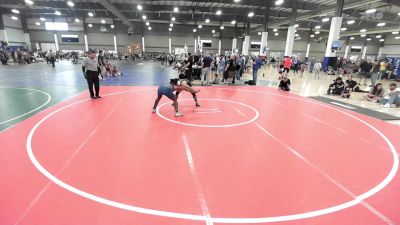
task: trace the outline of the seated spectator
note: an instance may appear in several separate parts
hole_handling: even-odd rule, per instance
[[[342,78],[338,77],[335,81],[334,79],[334,83],[331,84],[330,83],[329,88],[327,92],[328,95],[341,95],[343,91],[344,87],[344,81],[343,83]]]
[[[352,75],[349,75],[348,79],[345,82],[347,87],[348,85],[351,89],[351,91],[360,92],[360,89],[356,81],[352,79]]]
[[[290,79],[287,78],[287,74],[284,74],[281,81],[280,81],[279,85],[279,89],[282,91],[290,91],[290,86],[291,84]]]
[[[346,86],[343,90],[341,95],[343,99],[344,98],[350,98],[350,96],[352,89],[350,86]]]
[[[395,83],[393,83],[389,85],[389,89],[388,91],[383,97],[380,101],[380,103],[384,105],[385,108],[389,108],[394,104],[398,107],[400,107],[400,90]]]
[[[383,97],[384,93],[383,85],[380,82],[373,87],[367,95],[363,96],[367,101],[374,101],[374,100],[378,101]]]

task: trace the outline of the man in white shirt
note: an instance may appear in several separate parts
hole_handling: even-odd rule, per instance
[[[381,102],[384,106],[386,108],[390,108],[394,103],[398,108],[400,105],[400,88],[394,83],[393,83],[389,85],[389,89],[387,93],[385,94],[381,100]]]

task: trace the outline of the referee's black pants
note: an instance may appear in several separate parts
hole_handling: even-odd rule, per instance
[[[98,71],[87,71],[86,73],[87,77],[88,87],[90,94],[91,97],[98,96],[99,96],[99,92],[100,88],[99,83],[99,79],[98,75],[99,75]],[[93,85],[95,89],[95,93],[93,90]]]

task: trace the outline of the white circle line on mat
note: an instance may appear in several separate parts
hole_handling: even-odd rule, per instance
[[[130,211],[151,215],[182,219],[191,220],[204,221],[209,220],[215,223],[235,223],[239,224],[248,223],[264,223],[290,221],[315,217],[339,211],[356,205],[367,198],[372,196],[381,190],[389,184],[396,174],[399,166],[399,159],[395,148],[389,139],[381,132],[376,128],[367,122],[353,115],[330,106],[302,98],[290,96],[252,90],[229,89],[224,88],[228,90],[243,91],[274,95],[295,99],[329,108],[348,116],[362,123],[379,135],[388,145],[393,155],[393,164],[391,170],[384,180],[374,187],[366,192],[358,196],[353,200],[342,203],[338,205],[318,210],[295,214],[269,217],[245,218],[233,218],[217,217],[207,218],[202,215],[189,214],[145,208],[114,201],[83,191],[68,184],[57,178],[43,167],[34,155],[32,147],[32,141],[34,133],[42,123],[55,114],[71,106],[90,100],[91,99],[82,100],[62,107],[52,112],[36,123],[29,133],[26,144],[27,153],[32,163],[38,170],[40,172],[54,183],[67,190],[83,197],[97,202],[102,204]],[[134,90],[111,93],[103,96],[107,96],[126,93],[149,90],[156,90],[154,89],[143,89],[141,90]]]
[[[41,93],[47,96],[47,98],[46,102],[45,102],[36,108],[31,110],[30,111],[23,114],[17,116],[4,121],[0,122],[0,125],[6,123],[7,123],[20,118],[24,116],[34,112],[42,108],[48,104],[51,100],[51,95],[46,92],[40,90],[29,88],[12,88],[15,89],[27,90],[34,91],[40,93]]]
[[[239,126],[245,125],[253,122],[258,119],[259,115],[259,112],[253,107],[243,103],[229,100],[217,99],[197,99],[200,101],[218,101],[232,103],[240,105],[248,108],[254,111],[255,115],[254,117],[247,121],[246,121],[239,123],[228,124],[214,125],[209,125],[195,124],[189,123],[173,120],[163,115],[159,112],[160,108],[168,104],[170,104],[170,102],[166,102],[157,107],[157,111],[156,112],[158,116],[170,122],[182,125],[190,126],[194,127],[215,128],[223,128]],[[183,99],[181,100],[177,100],[180,101],[188,101],[192,99]]]

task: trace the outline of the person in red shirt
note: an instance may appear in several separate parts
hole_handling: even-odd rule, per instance
[[[292,66],[292,60],[291,58],[287,56],[287,58],[286,56],[283,62],[284,68],[283,72],[287,74],[289,73],[290,69]]]

